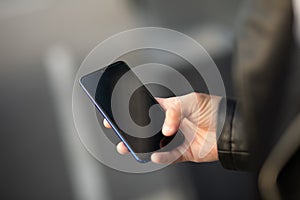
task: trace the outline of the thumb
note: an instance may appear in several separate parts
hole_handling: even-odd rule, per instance
[[[181,120],[181,110],[180,103],[178,103],[178,99],[176,98],[156,98],[156,99],[159,103],[166,111],[165,116],[165,120],[163,125],[162,132],[165,136],[171,136],[176,133],[179,128]]]
[[[178,131],[180,125],[181,119],[181,113],[179,108],[179,112],[176,108],[170,108],[166,110],[166,114],[165,119],[162,130],[162,133],[166,136],[170,136],[174,134]]]

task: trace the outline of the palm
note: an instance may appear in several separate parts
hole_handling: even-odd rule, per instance
[[[169,159],[176,159],[177,162],[183,161],[204,162],[212,161],[217,159],[216,140],[216,117],[217,109],[220,97],[211,96],[197,93],[193,93],[184,96],[177,98],[171,98],[160,102],[165,109],[166,107],[167,113],[170,108],[176,111],[181,113],[180,128],[183,133],[185,137],[185,143],[176,149],[170,152]],[[165,157],[169,155],[165,154],[161,155]],[[161,158],[159,159],[169,160],[165,158]],[[175,158],[174,156],[178,156]]]

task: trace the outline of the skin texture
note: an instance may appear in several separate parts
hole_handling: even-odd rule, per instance
[[[166,112],[166,115],[162,131],[165,136],[170,136],[176,133],[179,128],[184,135],[185,141],[182,145],[168,152],[157,152],[152,154],[151,159],[153,163],[164,164],[189,161],[194,162],[209,162],[218,160],[218,155],[216,139],[216,118],[218,107],[221,97],[208,95],[201,93],[191,93],[183,96],[168,98],[156,98],[156,99]],[[130,153],[122,141],[117,146],[117,151],[121,154],[125,154]],[[104,119],[103,123],[106,128],[111,128],[108,122]]]

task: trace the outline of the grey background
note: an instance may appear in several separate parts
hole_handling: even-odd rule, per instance
[[[234,97],[230,75],[235,25],[242,1],[234,0],[223,1],[209,0],[190,1],[170,0],[165,1],[151,0],[112,0],[108,1],[84,0],[30,0],[25,2],[16,0],[0,0],[0,7],[0,126],[1,135],[0,199],[97,199],[240,199],[255,199],[252,177],[248,173],[225,171],[218,162],[198,164],[192,163],[184,163],[173,165],[162,170],[146,174],[128,174],[109,169],[92,158],[80,143],[72,124],[71,103],[71,91],[75,72],[89,51],[106,38],[121,31],[136,27],[147,26],[160,26],[180,31],[194,38],[204,46],[214,59],[223,77],[228,95]]]

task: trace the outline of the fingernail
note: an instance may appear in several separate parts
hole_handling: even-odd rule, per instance
[[[171,128],[168,126],[164,125],[162,131],[163,133],[167,133],[171,131]]]

